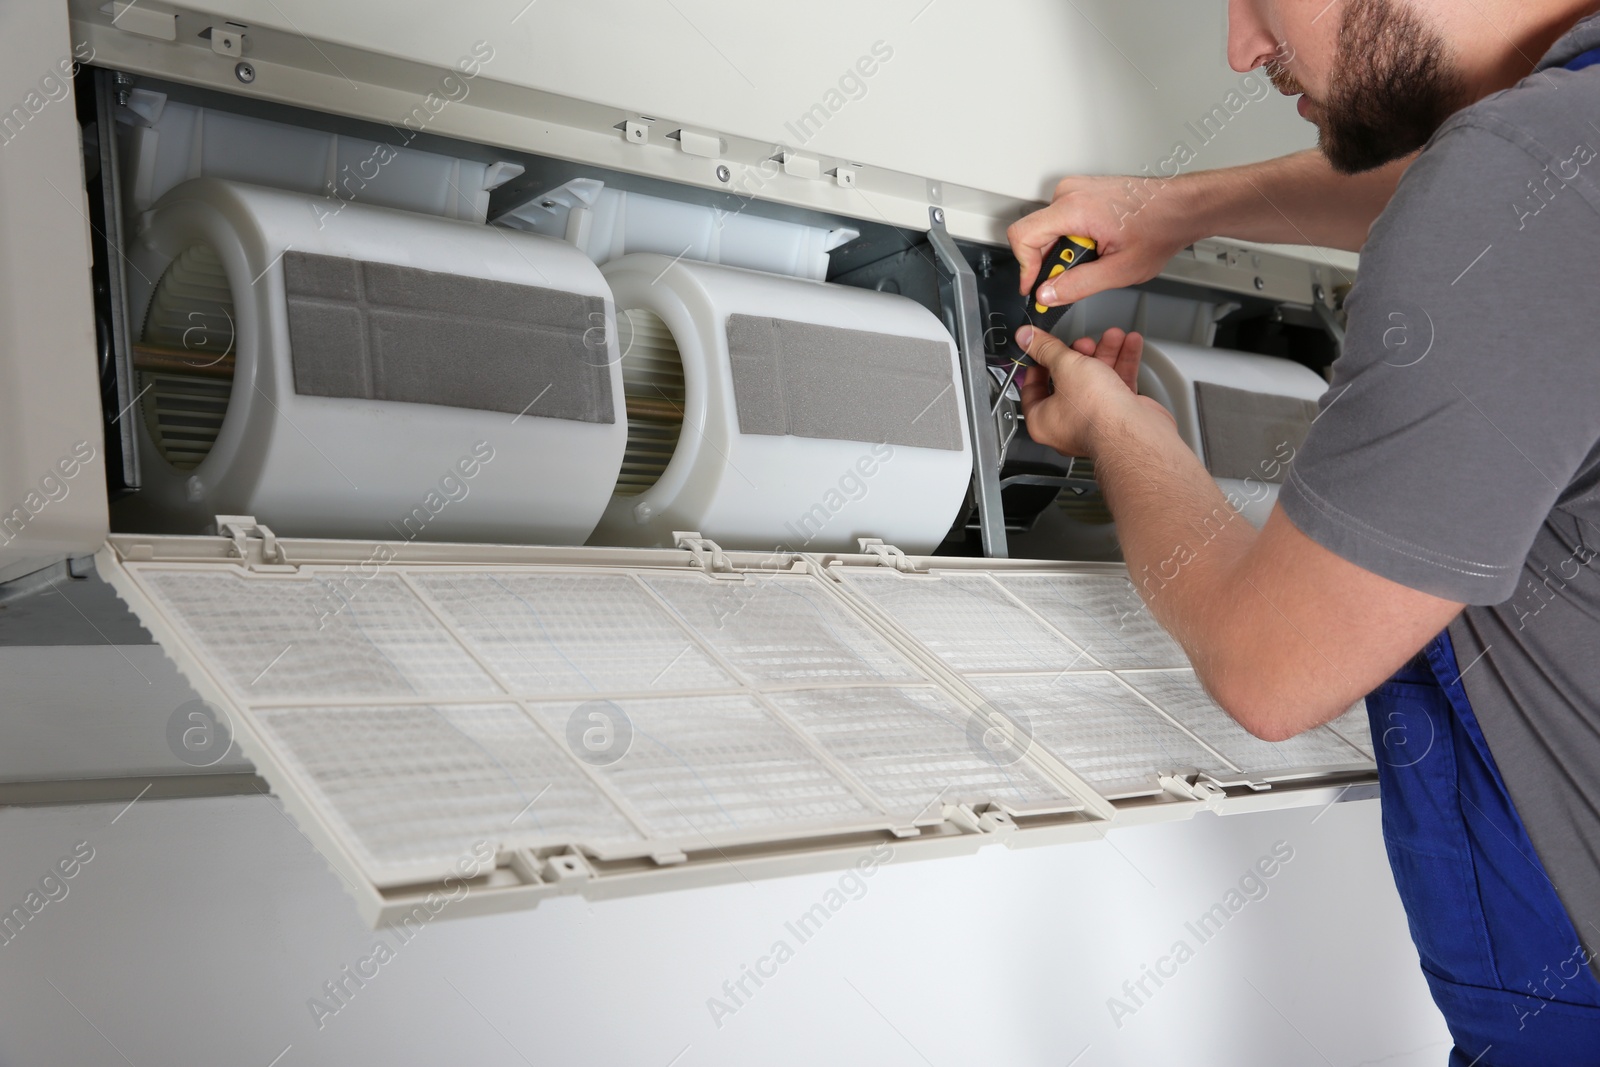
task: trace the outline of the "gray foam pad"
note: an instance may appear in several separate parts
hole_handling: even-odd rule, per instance
[[[303,395],[411,402],[607,424],[616,421],[606,352],[585,346],[585,332],[603,319],[604,299],[557,290],[347,258],[289,251],[283,257],[295,390]]]
[[[728,318],[727,333],[740,429],[742,433],[870,442],[959,451],[962,445],[958,388],[952,378],[950,345],[940,342],[749,315],[733,315]]]
[[[1280,484],[1289,472],[1284,457],[1298,452],[1318,411],[1317,402],[1274,394],[1255,392],[1209,382],[1196,382],[1195,389],[1201,436],[1208,470],[1216,478],[1252,479]]]

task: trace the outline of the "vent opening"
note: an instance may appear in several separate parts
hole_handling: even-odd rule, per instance
[[[139,343],[133,345],[143,416],[161,456],[177,470],[190,470],[199,465],[213,447],[225,417],[234,375],[236,339],[233,297],[220,259],[209,245],[196,244],[183,251],[164,272],[153,293]]]
[[[619,313],[619,337],[623,354],[621,361],[628,426],[628,439],[621,472],[615,492],[619,496],[637,496],[658,482],[674,454],[682,428],[686,396],[682,363],[678,345],[663,320],[651,311],[633,308]]]

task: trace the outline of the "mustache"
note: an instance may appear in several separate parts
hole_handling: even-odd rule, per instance
[[[1280,61],[1274,60],[1266,64],[1262,70],[1275,89],[1284,95],[1293,96],[1303,95],[1305,91],[1299,82]]]

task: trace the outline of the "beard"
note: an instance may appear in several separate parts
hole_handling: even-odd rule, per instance
[[[1319,131],[1319,147],[1337,172],[1352,174],[1374,169],[1421,148],[1450,115],[1467,102],[1463,79],[1442,36],[1399,0],[1349,0],[1340,27],[1334,70],[1325,102],[1312,101],[1312,112]],[[1281,63],[1274,62],[1265,71],[1275,87],[1287,95],[1302,95],[1303,88]]]

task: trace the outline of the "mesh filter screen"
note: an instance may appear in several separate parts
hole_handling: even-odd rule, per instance
[[[777,827],[823,827],[876,815],[797,738],[748,695],[715,697],[616,701],[612,708],[624,714],[631,737],[624,757],[600,769],[603,776],[640,812],[657,835],[689,838],[688,847],[705,847],[704,839],[737,831]],[[555,729],[561,730],[581,705],[568,702],[535,704],[536,712]]]
[[[1078,645],[1098,664],[1113,668],[1187,668],[1188,660],[1180,646],[1159,626],[1128,579],[1114,575],[1008,576],[996,577],[1001,585]]]
[[[639,835],[627,819],[534,722],[513,705],[269,709],[256,713],[269,738],[286,753],[289,764],[307,778],[377,877],[397,879],[466,857],[477,843],[532,845],[569,841],[573,835],[610,840],[638,839]]]
[[[1288,463],[1303,444],[1318,413],[1317,402],[1296,397],[1250,391],[1211,382],[1195,382],[1195,400],[1207,470],[1217,478],[1254,479],[1280,485],[1288,473]]]
[[[1280,777],[1368,762],[1329,728],[1274,746],[1248,736],[1203,694],[1191,670],[1102,670],[986,574],[907,579],[885,568],[846,574],[842,590],[812,573],[753,573],[738,581],[649,567],[392,564],[372,576],[325,565],[263,574],[231,564],[125,562],[161,638],[221,685],[278,791],[294,796],[375,883],[392,886],[442,877],[481,840],[503,848],[579,846],[614,859],[757,846],[940,821],[944,804],[1000,804],[1025,813],[1079,811],[1089,800],[1058,778],[1057,760],[1107,798],[1148,794],[1163,773]],[[1097,634],[1122,593],[1107,581],[1016,582],[1016,591],[1115,663],[1127,650]],[[988,710],[1008,715],[1034,744],[1007,751],[988,746]],[[1363,721],[1356,715],[1336,725],[1359,745]],[[969,690],[934,663],[964,673]],[[1127,648],[1159,648],[1149,634]],[[1083,612],[1067,611],[1080,586]],[[904,632],[884,631],[879,611]]]
[[[536,695],[733,688],[737,683],[701,651],[645,589],[627,575],[544,575],[512,572],[422,574],[413,579],[462,634],[470,639],[494,670],[518,692]]]
[[[399,401],[521,414],[538,398],[532,416],[610,424],[615,419],[608,356],[588,344],[592,326],[605,321],[606,303],[601,297],[404,266],[289,250],[282,257],[295,392],[304,395]]]
[[[784,693],[770,698],[875,793],[893,814],[909,821],[920,818],[939,820],[942,804],[1000,801],[1014,807],[1047,806],[1074,808],[1078,805],[1024,762],[1007,763],[987,755],[978,732],[972,729],[972,716],[937,690],[872,688]]]
[[[749,679],[759,684],[818,682],[921,680],[921,675],[901,655],[838,604],[815,582],[806,578],[748,576],[742,581],[721,581],[699,576],[646,578],[646,582],[671,605],[682,621]]]
[[[1012,601],[994,581],[984,575],[945,575],[936,579],[906,578],[886,571],[843,574],[848,586],[866,596],[952,668],[962,672],[1043,672],[1090,666],[1083,651],[1069,644]]]
[[[1164,774],[1184,774],[1201,771],[1227,778],[1233,767],[1147,704],[1109,673],[1073,673],[1052,676],[982,677],[972,682],[994,705],[1030,728],[1033,740],[1105,794],[1118,796],[1157,791],[1156,778]]]
[[[247,578],[234,574],[171,572],[152,575],[150,582],[233,689],[248,702],[291,699],[480,696],[501,694],[496,684],[396,577],[380,576],[358,586],[331,578]]]
[[[737,313],[727,318],[726,333],[740,432],[744,433],[882,443],[958,451],[962,448],[961,408],[951,372],[950,343]]]
[[[1375,759],[1374,743],[1370,728],[1370,722],[1364,699],[1339,718],[1327,725],[1348,742],[1363,752],[1368,759]]]
[[[1191,670],[1129,673],[1122,675],[1138,691],[1245,772],[1265,772],[1303,768],[1350,765],[1367,762],[1365,756],[1326,728],[1317,728],[1282,742],[1265,742],[1248,733],[1210,699]]]

